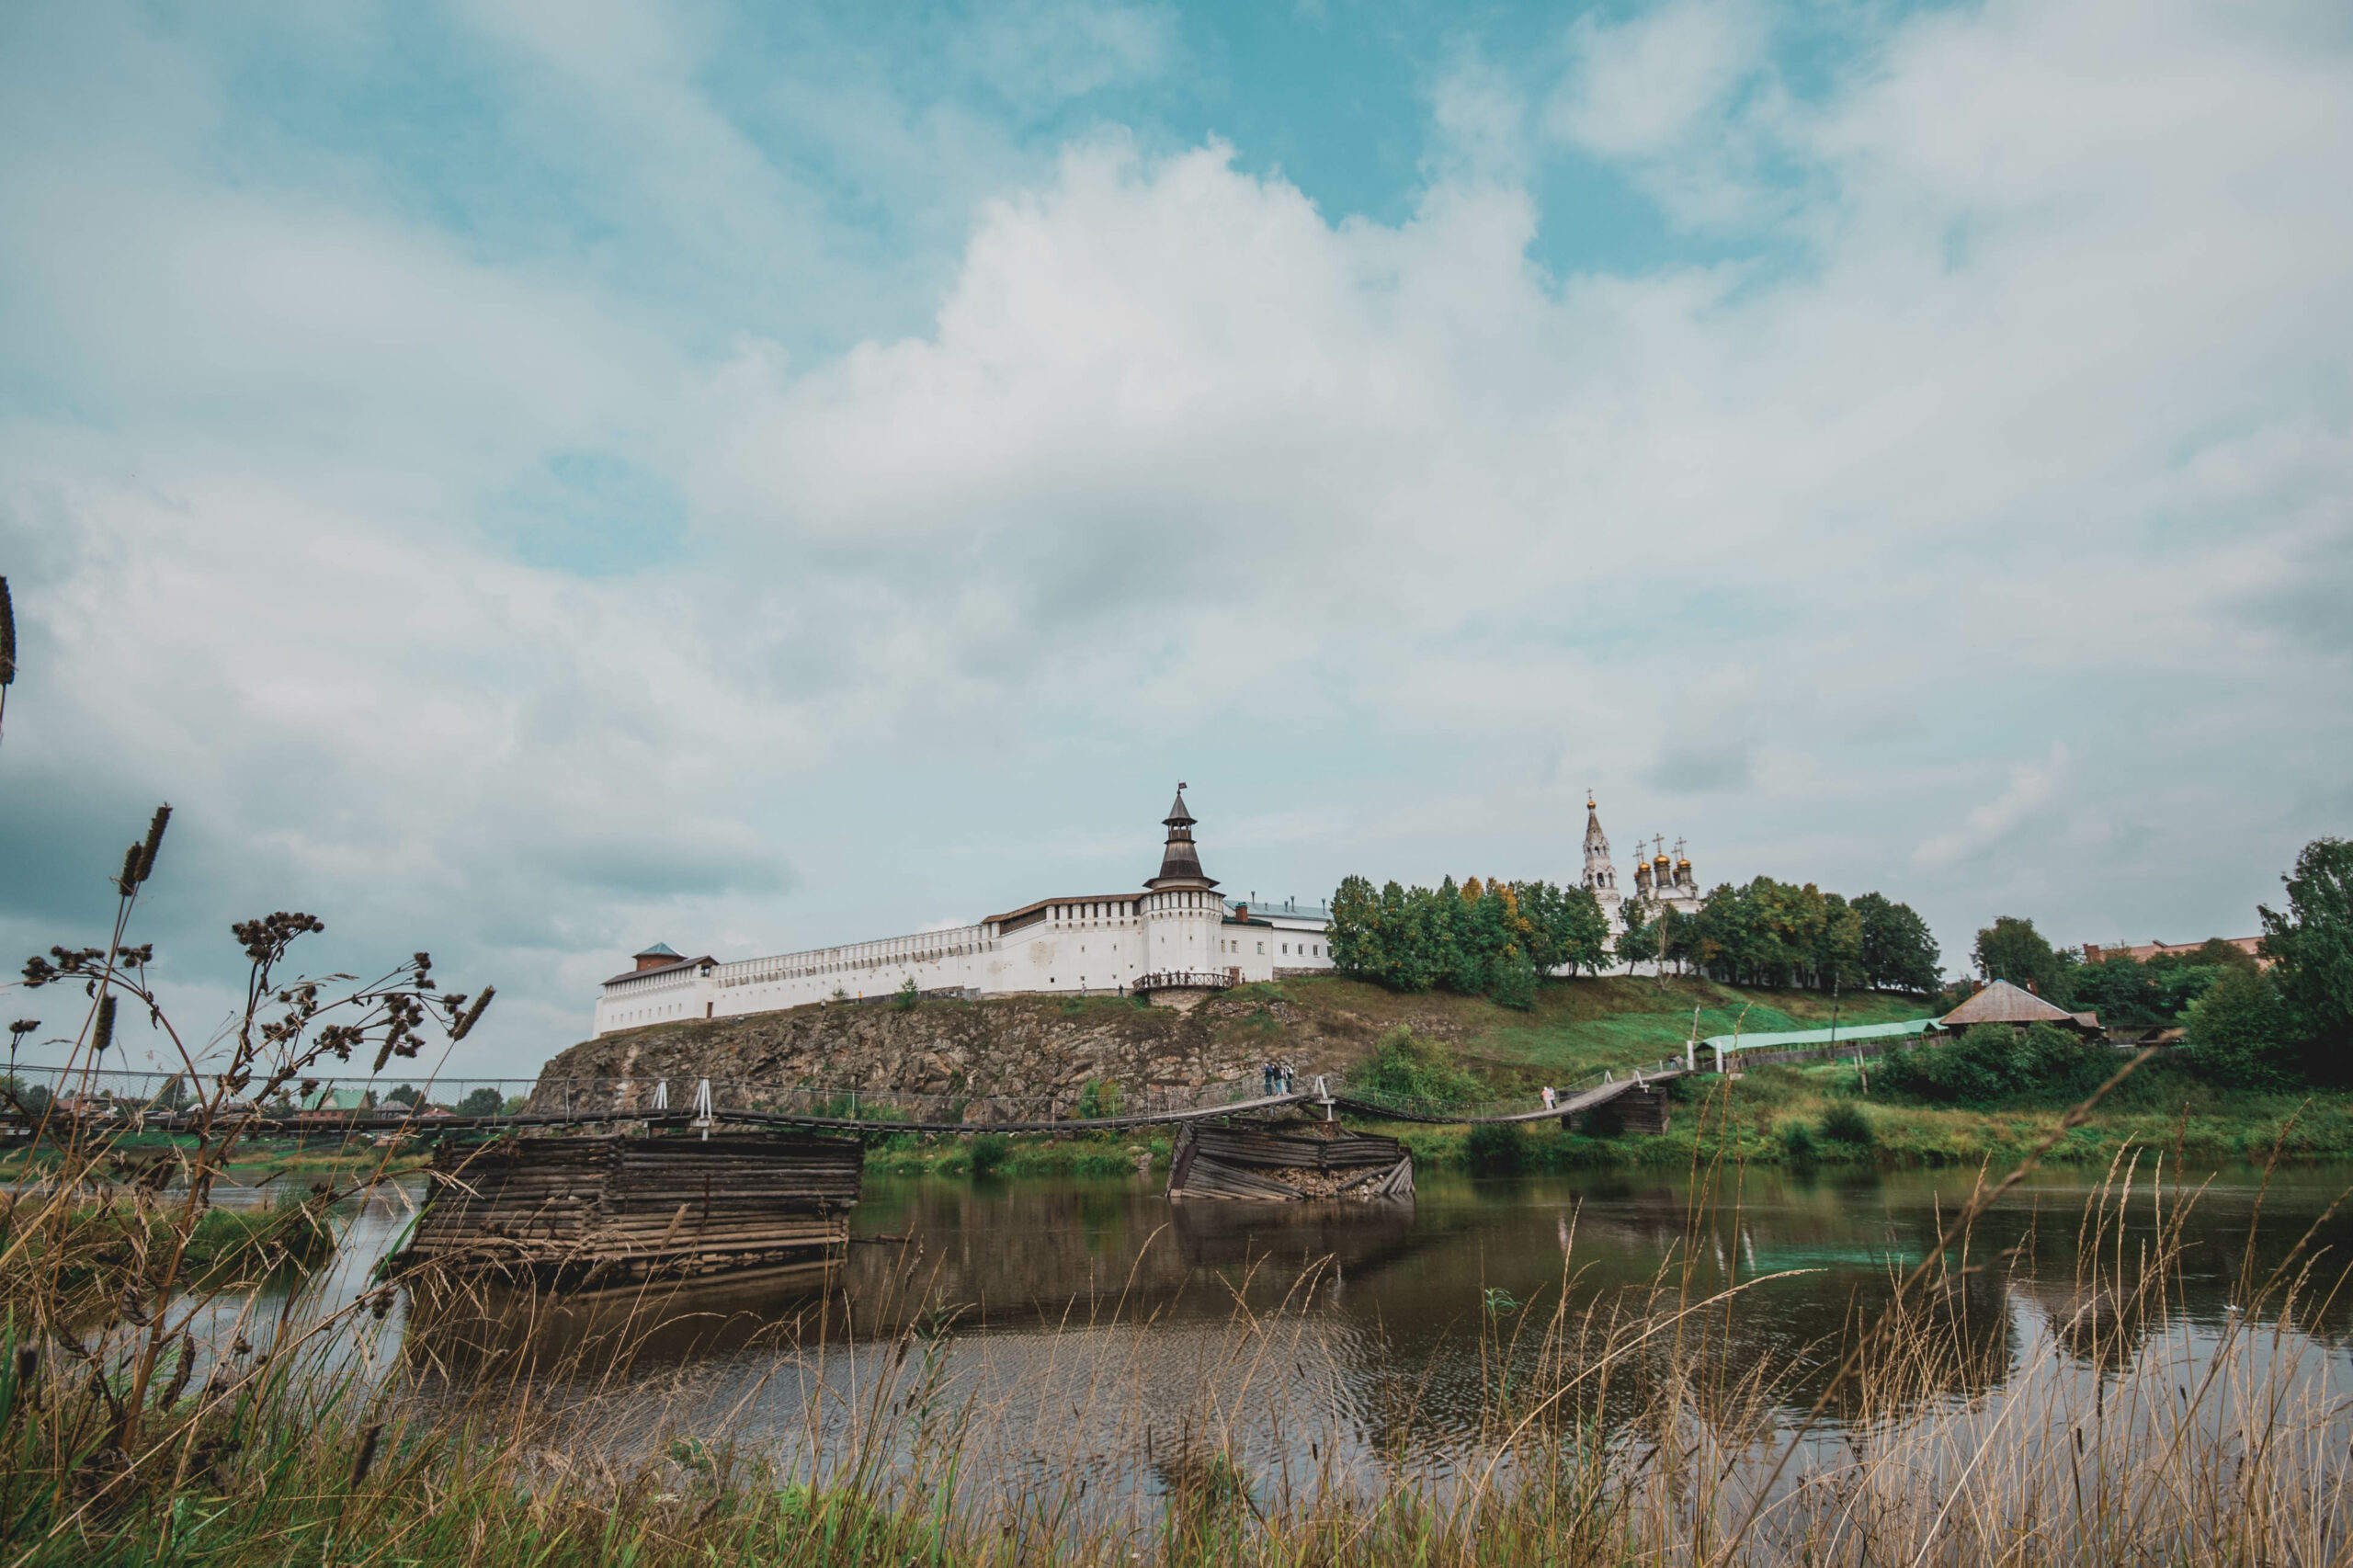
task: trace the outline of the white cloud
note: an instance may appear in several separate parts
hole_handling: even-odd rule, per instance
[[[127,143],[95,180],[62,143],[0,167],[30,225],[0,233],[11,337],[47,388],[0,414],[0,534],[28,637],[0,772],[28,782],[44,838],[104,853],[163,795],[183,806],[189,868],[258,907],[316,906],[358,944],[427,945],[515,1001],[502,1049],[532,1057],[579,1027],[589,985],[645,940],[736,953],[856,938],[1149,869],[1167,781],[1205,778],[1205,852],[1230,882],[1318,894],[1341,874],[1571,874],[1586,783],[1620,832],[1688,833],[1704,876],[1790,875],[1916,898],[1952,932],[2012,899],[2047,926],[2232,922],[2326,808],[2353,740],[2342,676],[2353,423],[2337,383],[2353,335],[2336,298],[2352,256],[2353,60],[2191,6],[2141,13],[2125,49],[2097,6],[1994,7],[1904,22],[1859,76],[1807,108],[1746,89],[1767,73],[1756,13],[1685,6],[1584,31],[1558,125],[1679,190],[1724,177],[1724,145],[1768,136],[1819,193],[1754,238],[1783,259],[1549,278],[1528,253],[1542,212],[1514,186],[1506,97],[1439,106],[1472,160],[1439,170],[1409,222],[1341,222],[1215,144],[1162,156],[1107,131],[980,207],[928,324],[815,356],[767,309],[681,302],[563,254],[506,255],[365,194],[238,180]],[[534,70],[644,117],[624,174],[694,256],[774,240],[777,289],[808,279],[813,313],[896,309],[836,280],[857,246],[815,224],[803,181],[699,97],[692,39],[585,58],[517,24]],[[539,565],[502,529],[506,499],[558,457],[620,453],[681,497],[631,572]],[[0,903],[0,937],[44,946],[70,897]],[[0,851],[67,892],[62,854],[19,827]],[[2132,816],[2131,856],[2093,830],[2101,812]],[[187,87],[172,127],[230,111]],[[188,908],[191,933],[249,909]]]
[[[2054,743],[2049,754],[2039,762],[2020,762],[2012,767],[2008,784],[1999,796],[1969,811],[1960,826],[1923,842],[1913,857],[1915,866],[1937,871],[2000,845],[2048,807],[2066,778],[2072,759],[2064,744]]]
[[[1612,157],[1658,158],[1683,149],[1718,125],[1734,88],[1761,69],[1760,48],[1768,30],[1765,14],[1749,0],[1672,0],[1613,23],[1591,10],[1579,17],[1568,34],[1573,63],[1549,107],[1551,128],[1597,153]]]

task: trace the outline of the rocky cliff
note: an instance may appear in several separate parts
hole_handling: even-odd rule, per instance
[[[1188,1090],[1224,1082],[1255,1081],[1260,1062],[1272,1056],[1290,1061],[1303,1077],[1337,1069],[1370,1051],[1377,1030],[1373,1020],[1245,991],[1210,999],[1186,1014],[1118,1000],[1024,995],[970,1002],[928,1001],[905,1009],[892,1004],[806,1006],[783,1012],[646,1027],[580,1043],[559,1054],[541,1071],[540,1098],[568,1081],[575,1090],[623,1081],[649,1092],[655,1079],[668,1079],[674,1107],[695,1080],[876,1092],[899,1091],[962,1097],[1069,1102],[1092,1080],[1125,1090]]]

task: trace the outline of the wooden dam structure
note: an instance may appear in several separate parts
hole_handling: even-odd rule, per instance
[[[603,1285],[839,1261],[861,1188],[862,1147],[856,1140],[796,1133],[732,1133],[702,1138],[609,1133],[440,1145],[428,1170],[433,1192],[395,1267],[404,1271],[488,1272],[573,1286]]]
[[[1415,1193],[1411,1153],[1395,1139],[1350,1131],[1331,1122],[1296,1122],[1239,1127],[1188,1123],[1174,1149],[1166,1194],[1171,1199],[1291,1202],[1315,1200],[1411,1202]]]

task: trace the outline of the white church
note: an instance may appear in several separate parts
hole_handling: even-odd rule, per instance
[[[635,967],[604,982],[595,1008],[595,1036],[655,1024],[771,1012],[815,1003],[873,1000],[896,995],[911,983],[919,994],[973,996],[1023,993],[1139,994],[1181,1006],[1235,984],[1330,971],[1327,906],[1286,901],[1278,906],[1226,898],[1202,869],[1181,784],[1169,814],[1160,871],[1133,891],[1048,897],[963,926],[725,963],[709,956],[689,959],[659,942],[635,957]],[[1589,797],[1583,877],[1618,932],[1629,902],[1664,903],[1691,912],[1700,903],[1688,857],[1670,861],[1660,839],[1654,858],[1637,863],[1631,894],[1620,891],[1593,800]]]

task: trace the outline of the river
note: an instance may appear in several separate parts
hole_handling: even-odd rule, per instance
[[[1813,1407],[1853,1324],[1870,1321],[1971,1194],[1972,1173],[1798,1174],[1772,1169],[1717,1181],[1698,1203],[1685,1173],[1484,1180],[1427,1173],[1410,1207],[1169,1204],[1154,1179],[869,1179],[847,1265],[831,1278],[719,1278],[643,1296],[549,1301],[499,1292],[459,1309],[404,1302],[383,1321],[370,1365],[406,1369],[425,1398],[463,1403],[511,1383],[513,1350],[528,1351],[550,1444],[622,1460],[723,1445],[824,1470],[860,1461],[920,1468],[924,1445],[953,1442],[968,1483],[1080,1485],[1100,1504],[1165,1494],[1204,1452],[1224,1455],[1271,1498],[1335,1483],[1377,1490],[1408,1473],[1437,1485],[1495,1462],[1500,1379],[1532,1358],[1557,1313],[1660,1312],[1713,1301],[1687,1320],[1688,1340],[1727,1381],[1763,1369],[1762,1406],[1788,1431]],[[1948,1263],[1961,1278],[1933,1292],[1949,1369],[1869,1405],[1869,1419],[1983,1417],[2034,1383],[2044,1398],[2098,1400],[2133,1357],[2173,1356],[2192,1368],[2230,1331],[2248,1281],[2304,1270],[2275,1360],[2336,1409],[2353,1392],[2353,1304],[2331,1289],[2353,1246],[2353,1212],[2332,1210],[2353,1170],[2306,1168],[2159,1175],[2146,1158],[2128,1184],[2097,1170],[2038,1174],[1982,1217]],[[346,1248],[313,1296],[347,1301],[406,1221],[407,1197],[381,1193],[355,1211]],[[2116,1311],[2115,1279],[2137,1278],[2165,1225],[2179,1244],[2158,1311]],[[1850,1393],[1829,1403],[1815,1429],[1832,1434],[1858,1409]],[[1630,1362],[1621,1382],[1631,1409],[1646,1373]]]

